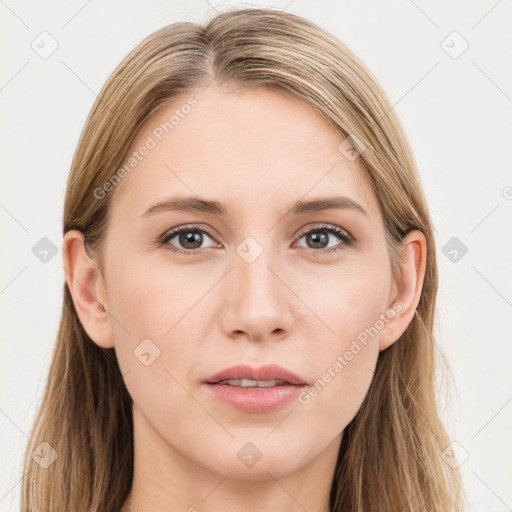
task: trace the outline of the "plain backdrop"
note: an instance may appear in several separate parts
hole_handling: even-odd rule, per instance
[[[512,421],[512,230],[512,4],[511,0],[453,1],[398,0],[353,2],[281,0],[277,3],[151,0],[47,2],[2,0],[0,4],[1,71],[0,76],[1,134],[0,140],[1,178],[0,199],[1,249],[0,300],[1,307],[0,408],[0,511],[19,510],[21,458],[46,379],[58,327],[64,279],[61,251],[61,225],[64,190],[72,156],[85,120],[97,93],[122,58],[143,38],[164,25],[178,21],[206,22],[215,14],[234,6],[262,6],[285,10],[312,20],[343,41],[369,66],[389,96],[407,132],[417,160],[435,228],[440,275],[436,336],[452,367],[453,381],[441,381],[442,418],[451,436],[471,505],[469,511],[504,512],[512,509],[511,425]],[[38,257],[39,244],[55,245],[56,253],[45,262]]]

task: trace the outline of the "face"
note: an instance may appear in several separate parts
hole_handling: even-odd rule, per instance
[[[251,480],[282,476],[302,468],[330,448],[337,449],[343,431],[359,409],[367,393],[383,339],[392,326],[394,292],[381,212],[371,185],[359,167],[337,148],[344,139],[305,103],[277,92],[261,89],[234,91],[211,89],[182,97],[153,115],[140,130],[129,152],[138,151],[140,159],[116,188],[102,257],[104,296],[110,315],[110,334],[105,345],[114,346],[127,387],[133,399],[136,431],[157,440],[163,451],[220,474]],[[305,386],[276,383],[262,390],[207,383],[216,373],[241,363],[257,370],[273,364],[292,372]],[[284,375],[272,372],[253,375],[267,381]],[[171,129],[162,129],[178,108]],[[165,202],[189,198],[179,206]],[[318,199],[338,199],[331,204]]]

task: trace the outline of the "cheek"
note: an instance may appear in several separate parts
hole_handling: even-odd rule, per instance
[[[315,328],[316,335],[312,338],[318,342],[320,349],[339,352],[348,349],[352,339],[359,337],[363,341],[367,332],[376,322],[381,314],[385,313],[390,281],[385,265],[372,264],[362,258],[358,260],[354,259],[346,264],[332,269],[328,273],[323,269],[317,270],[314,275],[303,273],[302,278],[294,280],[299,284],[296,289],[298,295],[310,309],[300,317],[303,324],[300,329]],[[370,339],[376,338],[373,330],[373,336],[366,336]]]
[[[143,389],[150,393],[158,392],[168,396],[172,394],[171,383],[177,384],[172,375],[180,382],[185,382],[187,369],[194,368],[201,359],[200,332],[205,321],[211,313],[215,300],[212,296],[207,297],[208,293],[219,279],[213,272],[206,270],[195,281],[182,265],[148,265],[141,262],[125,260],[111,272],[112,304],[109,297],[113,319],[112,323],[116,353],[123,375],[128,375],[127,384],[139,382],[132,390]],[[176,401],[181,398],[177,394]]]
[[[325,355],[321,361],[317,361],[317,368],[316,377],[309,387],[299,395],[299,403],[312,415],[322,418],[322,427],[328,432],[340,432],[347,426],[357,413],[366,396],[373,377],[373,374],[378,356],[378,346],[373,341],[365,345],[360,343],[346,344],[338,352]]]
[[[299,398],[299,402],[313,413],[321,415],[333,430],[342,429],[351,421],[361,406],[371,383],[379,352],[379,337],[385,322],[381,320],[386,314],[386,300],[389,282],[386,273],[377,267],[368,266],[356,268],[347,266],[332,274],[329,279],[318,279],[315,287],[305,281],[301,294],[307,304],[315,304],[314,313],[318,321],[310,316],[299,329],[305,332],[309,344],[308,357],[314,378],[314,382]]]
[[[196,327],[196,321],[194,305],[200,298],[200,290],[192,288],[183,269],[139,264],[126,261],[111,274],[117,282],[114,307],[119,322],[112,321],[116,353],[126,386],[135,404],[152,423],[173,432],[173,419],[176,411],[190,410],[194,405],[193,400],[185,390],[189,388],[187,381],[187,369],[191,368],[197,360],[197,348],[193,341],[192,327]],[[199,435],[191,429],[189,436]]]
[[[183,266],[142,264],[138,264],[119,266],[113,274],[113,279],[116,283],[115,288],[115,303],[113,308],[124,321],[128,330],[138,336],[148,337],[163,338],[194,306],[203,297],[214,282],[210,277],[211,273],[203,272],[201,279],[191,280],[191,274]]]

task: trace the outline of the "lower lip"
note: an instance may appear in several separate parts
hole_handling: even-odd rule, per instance
[[[253,387],[242,387],[226,385],[220,385],[205,383],[207,387],[213,395],[225,403],[244,412],[261,413],[274,411],[295,400],[300,393],[306,386],[304,385],[282,385],[263,388]]]

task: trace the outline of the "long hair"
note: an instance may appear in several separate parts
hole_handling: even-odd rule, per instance
[[[369,177],[380,204],[393,277],[399,281],[400,243],[409,230],[419,229],[426,238],[428,251],[421,296],[415,315],[399,340],[380,354],[371,386],[356,416],[344,430],[330,494],[331,512],[390,512],[461,511],[464,498],[459,472],[444,461],[443,454],[451,442],[438,414],[435,380],[437,357],[449,368],[433,335],[438,276],[433,229],[413,154],[403,129],[389,101],[375,77],[348,47],[317,25],[299,16],[269,9],[230,9],[214,17],[205,26],[187,22],[173,23],[154,32],[132,50],[110,76],[98,96],[87,119],[74,155],[65,193],[63,232],[77,228],[85,234],[87,250],[100,256],[113,192],[98,200],[95,193],[119,168],[138,130],[152,113],[179,95],[190,94],[214,83],[238,88],[265,87],[287,93],[311,105],[340,135],[340,141],[349,136],[365,145],[357,160],[362,170]],[[64,282],[62,314],[48,380],[25,453],[22,492],[22,510],[116,511],[121,508],[130,490],[133,477],[133,435],[132,400],[126,388],[113,348],[101,349],[88,336],[78,318],[68,286]],[[44,468],[33,455],[42,445],[58,458]]]

